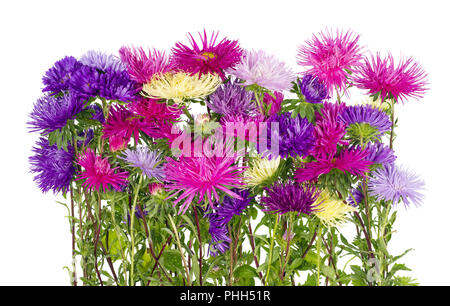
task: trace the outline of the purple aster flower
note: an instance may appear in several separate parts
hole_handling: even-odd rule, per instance
[[[359,184],[356,188],[351,191],[352,195],[347,199],[348,204],[354,207],[357,207],[359,203],[361,203],[362,202],[364,197],[361,184],[360,186]],[[356,200],[356,204],[355,202]]]
[[[380,142],[373,142],[375,143],[370,143],[365,147],[369,154],[365,159],[374,162],[375,163],[383,165],[388,164],[392,164],[396,161],[396,156],[394,155],[394,151],[392,150],[386,145]]]
[[[217,208],[217,216],[222,219],[223,224],[227,223],[231,220],[234,215],[239,215],[249,206],[251,202],[254,197],[250,197],[249,190],[243,190],[233,189],[233,193],[234,192],[239,195],[243,199],[234,198],[227,196],[224,197],[223,201]]]
[[[82,140],[77,141],[77,144],[78,148],[86,147],[92,140],[94,137],[94,133],[93,129],[88,129],[88,130],[78,133],[78,136],[85,140],[84,141]]]
[[[42,80],[45,86],[42,91],[45,92],[49,92],[53,95],[69,89],[69,82],[74,72],[78,70],[82,65],[81,63],[77,61],[74,57],[65,57],[55,63],[53,67],[48,70],[45,74]]]
[[[420,192],[424,189],[424,182],[415,174],[405,169],[397,167],[395,164],[387,164],[383,167],[374,171],[373,176],[370,180],[368,186],[369,194],[376,197],[378,200],[391,201],[396,205],[401,199],[407,207],[412,202],[413,204],[418,205],[422,203],[424,195]]]
[[[321,82],[318,78],[308,74],[303,77],[303,79],[298,81],[301,88],[301,91],[305,98],[306,102],[313,103],[319,103],[328,98],[328,91],[326,87],[323,82]]]
[[[231,240],[228,236],[228,231],[227,226],[223,224],[222,219],[215,213],[210,213],[205,216],[208,218],[210,224],[209,229],[209,234],[211,235],[211,239],[209,245],[209,252],[212,256],[216,256],[220,253],[225,253],[229,246]]]
[[[154,178],[162,181],[164,178],[164,173],[163,169],[161,165],[161,161],[160,154],[145,147],[139,147],[135,150],[128,149],[123,152],[125,156],[121,158],[129,163],[134,167],[140,168],[145,175],[149,178]]]
[[[284,214],[290,212],[297,212],[299,216],[301,213],[308,215],[315,210],[315,206],[313,205],[320,193],[314,185],[299,185],[294,182],[289,182],[285,184],[277,183],[267,189],[267,196],[261,198],[261,204],[265,207],[264,211],[281,214]]]
[[[340,113],[339,118],[341,121],[349,125],[357,123],[366,123],[373,127],[377,129],[380,134],[387,132],[391,127],[391,122],[387,114],[380,110],[375,108],[370,105],[358,105],[354,106],[348,106]]]
[[[103,111],[103,110],[100,106],[96,104],[93,104],[88,106],[87,105],[86,109],[90,109],[94,111],[91,118],[93,120],[99,121],[101,123],[105,123],[105,117]]]
[[[83,110],[83,103],[73,95],[69,94],[61,96],[45,96],[38,99],[34,105],[33,111],[29,115],[31,119],[28,123],[31,127],[31,132],[41,132],[42,135],[47,135],[54,131],[62,128],[66,125],[68,120],[74,119],[77,114]]]
[[[34,180],[38,186],[44,193],[51,190],[56,194],[61,191],[65,193],[69,190],[71,181],[75,170],[73,163],[74,155],[74,151],[71,145],[68,143],[68,150],[58,149],[56,144],[50,146],[47,139],[41,137],[36,144],[38,145],[31,150],[36,154],[30,157],[29,159],[31,166],[31,172],[36,173]]]
[[[209,101],[207,101],[207,104],[210,109],[215,112],[221,114],[225,116],[230,115],[247,115],[254,112],[257,108],[252,100],[253,98],[253,93],[249,91],[245,90],[245,88],[238,83],[234,81],[230,81],[219,88],[209,97]]]
[[[309,122],[306,118],[302,118],[299,116],[293,118],[290,112],[282,114],[276,114],[269,119],[271,123],[271,131],[267,133],[269,147],[272,143],[272,137],[277,138],[279,146],[279,154],[283,158],[290,156],[294,157],[299,156],[307,156],[315,144],[314,131],[314,125]],[[279,124],[278,129],[274,129],[272,134],[272,127],[274,122]],[[272,147],[268,149],[272,151]]]
[[[110,69],[114,71],[119,72],[125,71],[126,67],[120,60],[119,58],[113,55],[109,55],[99,51],[90,50],[81,57],[80,62],[85,65],[98,69],[104,72]]]

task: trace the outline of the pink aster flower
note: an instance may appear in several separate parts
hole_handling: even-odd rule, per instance
[[[167,162],[165,166],[166,182],[165,188],[171,192],[170,198],[177,197],[173,204],[182,203],[179,209],[179,213],[185,213],[196,196],[198,196],[196,203],[203,203],[205,200],[213,208],[213,203],[220,200],[219,191],[221,191],[233,198],[242,199],[239,195],[229,189],[241,187],[243,185],[240,175],[243,171],[242,167],[235,164],[236,160],[234,156],[230,156],[220,157],[216,156],[208,157],[190,157],[180,156],[178,159],[166,158]]]
[[[368,90],[370,95],[374,95],[378,93],[383,102],[387,98],[393,98],[398,101],[399,99],[403,101],[408,97],[421,98],[425,92],[427,83],[426,80],[427,75],[421,66],[411,58],[405,60],[401,60],[399,64],[395,66],[394,60],[391,54],[384,58],[381,58],[378,52],[376,56],[372,55],[370,59],[366,57],[363,65],[357,69],[357,73],[353,77],[354,84],[359,88]]]
[[[333,157],[319,158],[315,161],[309,163],[305,163],[303,168],[299,168],[296,170],[295,177],[298,182],[303,182],[315,179],[321,175],[328,173],[334,168],[344,172],[347,172],[353,175],[363,175],[364,173],[369,171],[369,166],[373,163],[366,159],[369,153],[367,150],[362,150],[358,148],[353,149],[346,149],[342,150],[338,157],[334,158]]]
[[[311,40],[307,41],[305,45],[299,47],[297,58],[299,65],[310,67],[304,74],[310,74],[319,78],[325,84],[328,89],[328,93],[331,94],[333,89],[345,89],[349,72],[353,72],[355,68],[361,65],[362,56],[360,47],[357,43],[360,35],[355,35],[350,31],[344,32],[337,30],[335,35],[328,30],[324,32],[320,32],[318,36],[314,35]]]
[[[240,115],[228,115],[222,118],[221,118],[220,122],[223,127],[223,133],[228,136],[237,137],[242,140],[253,142],[257,141],[259,134],[259,124],[264,121],[264,116],[259,114],[254,116]]]
[[[203,74],[211,73],[220,75],[223,80],[225,77],[223,70],[234,67],[238,62],[239,64],[243,52],[239,45],[237,40],[233,41],[224,38],[219,42],[217,43],[218,32],[216,33],[213,32],[209,40],[205,29],[203,35],[199,34],[201,41],[200,45],[194,40],[193,36],[189,33],[190,47],[178,42],[172,50],[173,55],[172,59],[176,68],[189,72],[193,74],[199,73],[199,77]]]
[[[122,46],[119,51],[120,57],[123,63],[125,63],[130,78],[135,81],[142,84],[149,82],[155,74],[169,72],[173,68],[168,58],[165,53],[154,49],[149,49],[147,54],[142,47],[137,48],[133,47],[128,47]]]
[[[281,109],[282,101],[283,103],[284,95],[280,92],[274,92],[273,94],[275,97],[267,93],[264,93],[263,101],[265,105],[265,108],[268,110],[267,115],[269,117],[273,115],[278,113]]]
[[[96,155],[91,148],[87,148],[84,153],[78,157],[78,164],[85,169],[78,176],[77,180],[85,179],[82,185],[90,190],[93,189],[100,191],[100,186],[105,191],[109,190],[111,186],[117,191],[121,191],[123,186],[127,184],[128,171],[116,171],[120,167],[112,168],[107,158],[103,158],[99,155]]]

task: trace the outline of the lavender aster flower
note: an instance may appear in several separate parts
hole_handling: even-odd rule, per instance
[[[42,80],[45,86],[42,91],[45,92],[49,92],[52,94],[57,94],[61,92],[69,89],[69,82],[74,72],[83,65],[73,57],[65,57],[55,63],[53,67],[48,70],[45,74]]]
[[[373,127],[377,129],[380,134],[387,132],[391,127],[391,122],[387,114],[380,110],[372,107],[371,105],[358,105],[354,106],[348,106],[340,113],[339,118],[341,121],[349,125],[357,123],[366,123]]]
[[[401,199],[407,207],[412,202],[413,204],[418,205],[422,203],[424,195],[420,192],[424,189],[424,182],[415,174],[405,169],[397,167],[393,164],[387,164],[382,168],[375,170],[372,177],[369,182],[368,186],[369,194],[376,197],[378,200],[391,201],[396,205]]]
[[[326,87],[323,82],[321,82],[318,78],[308,74],[304,76],[302,80],[299,80],[299,84],[301,88],[302,93],[304,96],[306,101],[310,103],[319,103],[328,98],[328,91]]]
[[[267,196],[261,198],[261,202],[265,209],[263,210],[274,213],[283,214],[290,212],[297,212],[299,216],[302,213],[309,215],[316,207],[313,205],[320,193],[314,185],[305,185],[301,186],[293,182],[289,182],[285,184],[277,183],[267,190]]]
[[[65,95],[56,97],[52,96],[45,96],[38,99],[34,105],[33,111],[29,115],[31,119],[28,123],[31,127],[31,132],[41,132],[44,136],[54,131],[62,128],[66,125],[68,120],[74,119],[77,114],[82,111],[83,103],[76,97],[70,94]]]
[[[215,213],[210,213],[205,216],[208,218],[210,224],[209,231],[211,238],[209,246],[209,252],[212,256],[216,256],[220,253],[224,253],[229,247],[230,242],[231,244],[231,240],[228,236],[227,226],[223,224],[222,219]]]
[[[160,165],[161,161],[159,153],[152,151],[146,147],[139,147],[135,150],[128,149],[123,152],[125,156],[121,158],[129,163],[134,167],[137,167],[141,169],[144,174],[149,178],[154,178],[158,180],[164,180],[164,173],[163,169]]]
[[[314,125],[309,122],[306,118],[302,118],[299,116],[293,118],[290,112],[282,114],[276,114],[270,118],[271,126],[272,130],[275,122],[279,124],[278,130],[275,128],[272,136],[272,131],[268,131],[268,145],[270,146],[272,142],[272,137],[276,137],[278,139],[279,149],[279,155],[283,158],[290,156],[294,157],[299,156],[307,156],[312,148],[313,148],[315,141],[313,134],[314,130]]]
[[[396,156],[394,155],[394,151],[392,150],[386,145],[380,142],[375,142],[373,143],[367,143],[369,144],[365,147],[369,153],[366,159],[375,163],[383,165],[388,164],[392,164],[396,161]]]
[[[104,72],[110,69],[114,71],[119,72],[125,71],[126,67],[120,60],[119,58],[113,55],[108,55],[100,51],[90,50],[81,57],[80,62],[85,65],[98,69]]]
[[[231,220],[234,215],[240,215],[250,204],[253,197],[248,196],[250,195],[248,190],[243,190],[233,189],[232,191],[239,195],[243,199],[233,198],[226,196],[223,201],[217,209],[217,213],[218,217],[222,219],[223,224],[227,223]]]
[[[247,115],[255,111],[256,107],[253,101],[253,93],[246,90],[236,82],[232,82],[230,81],[219,88],[210,96],[207,104],[210,109],[215,112],[221,114],[225,116],[230,115]]]
[[[73,163],[74,153],[72,146],[68,145],[68,150],[66,151],[63,149],[58,150],[56,144],[51,146],[49,145],[48,140],[44,138],[40,138],[37,143],[37,146],[31,150],[36,154],[29,158],[32,173],[36,173],[34,180],[43,193],[52,190],[56,194],[61,191],[65,193],[69,190],[71,181],[75,170]]]

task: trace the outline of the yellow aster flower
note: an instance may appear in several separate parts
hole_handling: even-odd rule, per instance
[[[333,196],[328,190],[323,190],[313,205],[318,205],[314,208],[318,209],[313,213],[328,227],[338,227],[345,223],[345,215],[349,212],[355,211],[356,209],[349,205],[344,203],[343,200]]]
[[[372,107],[381,111],[383,111],[389,108],[389,106],[388,99],[387,99],[383,101],[379,97],[378,99],[374,101],[372,97],[367,97],[366,99],[362,101],[362,104],[365,105],[371,105]]]
[[[275,176],[280,165],[281,157],[274,158],[270,159],[258,156],[254,158],[253,162],[249,168],[244,172],[244,183],[249,187],[253,187],[264,184]]]
[[[214,92],[221,83],[221,79],[218,75],[212,74],[203,74],[199,78],[199,74],[191,75],[185,72],[178,72],[174,73],[167,73],[154,76],[150,82],[143,85],[143,92],[147,97],[155,99],[171,99],[180,104],[185,99],[192,99],[204,97]]]

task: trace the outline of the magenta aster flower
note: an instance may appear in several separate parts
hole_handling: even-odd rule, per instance
[[[353,77],[354,84],[359,88],[368,90],[369,94],[373,95],[378,94],[383,101],[387,98],[393,97],[396,101],[400,100],[403,101],[409,97],[418,98],[422,97],[425,92],[428,88],[426,88],[427,83],[426,80],[427,75],[421,66],[411,58],[401,61],[396,67],[391,53],[383,60],[378,52],[376,56],[372,55],[370,59],[366,57],[363,65],[357,69],[357,73]]]
[[[128,172],[115,171],[120,167],[112,168],[107,158],[103,158],[95,153],[91,148],[87,148],[85,152],[78,157],[78,164],[85,169],[78,176],[77,180],[85,179],[82,185],[90,190],[95,189],[99,192],[101,187],[103,191],[108,191],[111,187],[118,191],[122,191],[122,186],[127,184]]]
[[[218,34],[213,32],[209,41],[205,29],[203,35],[199,34],[201,41],[201,46],[196,42],[190,33],[188,34],[191,46],[191,48],[179,42],[175,46],[172,50],[173,55],[172,59],[175,67],[181,70],[189,72],[193,74],[199,73],[199,77],[203,74],[211,73],[220,75],[222,79],[225,79],[224,69],[233,68],[238,62],[239,64],[243,52],[238,43],[238,41],[232,41],[224,38],[216,44],[217,40]]]
[[[328,173],[333,169],[337,169],[344,172],[347,172],[353,175],[363,175],[364,173],[369,171],[369,167],[373,162],[366,159],[369,153],[367,150],[362,150],[358,148],[353,149],[345,149],[341,151],[338,157],[334,158],[330,156],[326,158],[317,158],[317,161],[305,163],[303,168],[299,168],[296,170],[295,177],[298,182],[302,182],[315,179],[321,175]]]
[[[275,92],[274,91],[273,96],[267,93],[264,93],[263,100],[263,101],[265,105],[268,110],[267,115],[269,117],[274,115],[278,113],[281,109],[281,105],[283,101],[284,97],[284,95],[280,92]]]
[[[251,85],[256,84],[267,89],[274,91],[280,91],[291,88],[292,83],[296,78],[294,73],[284,62],[280,61],[272,55],[267,54],[262,50],[257,51],[246,51],[242,61],[233,69],[228,69],[227,72],[246,82],[242,85]]]
[[[228,115],[222,118],[221,118],[220,122],[223,127],[223,133],[228,136],[237,137],[242,140],[246,140],[252,142],[256,142],[258,138],[260,129],[259,128],[259,124],[264,121],[264,117],[261,115],[250,116],[242,115]]]
[[[300,47],[297,56],[299,65],[310,67],[305,73],[318,77],[326,86],[329,94],[336,88],[340,89],[344,89],[347,82],[348,72],[353,72],[355,68],[361,65],[360,61],[362,60],[361,49],[358,44],[359,35],[355,35],[350,31],[344,32],[337,30],[335,35],[328,30],[324,32],[320,32],[318,36],[314,35],[312,39],[306,42],[306,44]]]
[[[120,57],[123,63],[125,63],[130,78],[135,81],[142,84],[149,82],[155,74],[169,72],[173,68],[168,58],[165,53],[154,49],[150,49],[147,54],[143,48],[128,47],[122,46],[119,51]]]
[[[166,180],[168,183],[165,188],[171,191],[169,198],[177,197],[173,204],[178,204],[184,200],[183,204],[180,206],[179,213],[186,212],[191,203],[197,195],[198,197],[197,203],[202,203],[205,199],[212,207],[216,201],[220,201],[219,190],[232,197],[241,199],[241,197],[229,189],[241,187],[242,183],[242,179],[238,176],[244,171],[242,167],[234,164],[236,158],[227,156],[223,157],[211,156],[213,157],[189,157],[181,156],[176,160],[168,157],[165,167]]]

